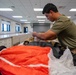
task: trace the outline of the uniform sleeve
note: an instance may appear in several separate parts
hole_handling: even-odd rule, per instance
[[[52,28],[50,29],[57,34],[58,34],[64,30],[69,26],[69,22],[67,21],[58,21],[54,23]]]

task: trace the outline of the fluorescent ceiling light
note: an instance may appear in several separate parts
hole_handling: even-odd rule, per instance
[[[76,8],[72,8],[72,9],[69,10],[71,11],[76,11]]]
[[[38,22],[41,23],[45,23],[43,22]]]
[[[43,9],[41,8],[34,8],[34,11],[43,11]]]
[[[37,20],[40,21],[46,21],[44,20]]]
[[[71,16],[66,16],[69,18],[71,18]]]
[[[24,22],[27,23],[31,23],[29,22]]]
[[[46,18],[46,16],[37,16],[37,18]]]
[[[22,16],[11,16],[14,18],[22,18]]]
[[[21,20],[19,21],[28,21],[23,19]]]
[[[10,8],[0,8],[0,11],[14,11]]]

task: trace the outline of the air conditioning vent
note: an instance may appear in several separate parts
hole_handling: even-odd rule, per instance
[[[67,6],[60,6],[57,8],[62,9],[63,9]]]

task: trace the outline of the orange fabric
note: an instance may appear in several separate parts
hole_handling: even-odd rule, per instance
[[[37,67],[29,67],[28,65],[32,64],[33,65],[41,64],[46,65],[48,65],[48,60],[49,60],[47,55],[49,52],[51,48],[50,47],[46,47],[32,46],[14,46],[9,48],[8,47],[5,51],[4,49],[0,54],[0,57],[4,58],[12,63],[16,65],[19,65],[17,66],[13,66],[0,59],[0,71],[2,74],[3,75],[48,75],[48,68],[46,67],[41,67],[43,66]],[[19,66],[21,67],[18,67]]]

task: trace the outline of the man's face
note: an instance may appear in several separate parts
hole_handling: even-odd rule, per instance
[[[45,15],[47,18],[49,20],[53,22],[54,20],[53,14],[51,13],[45,13]]]

